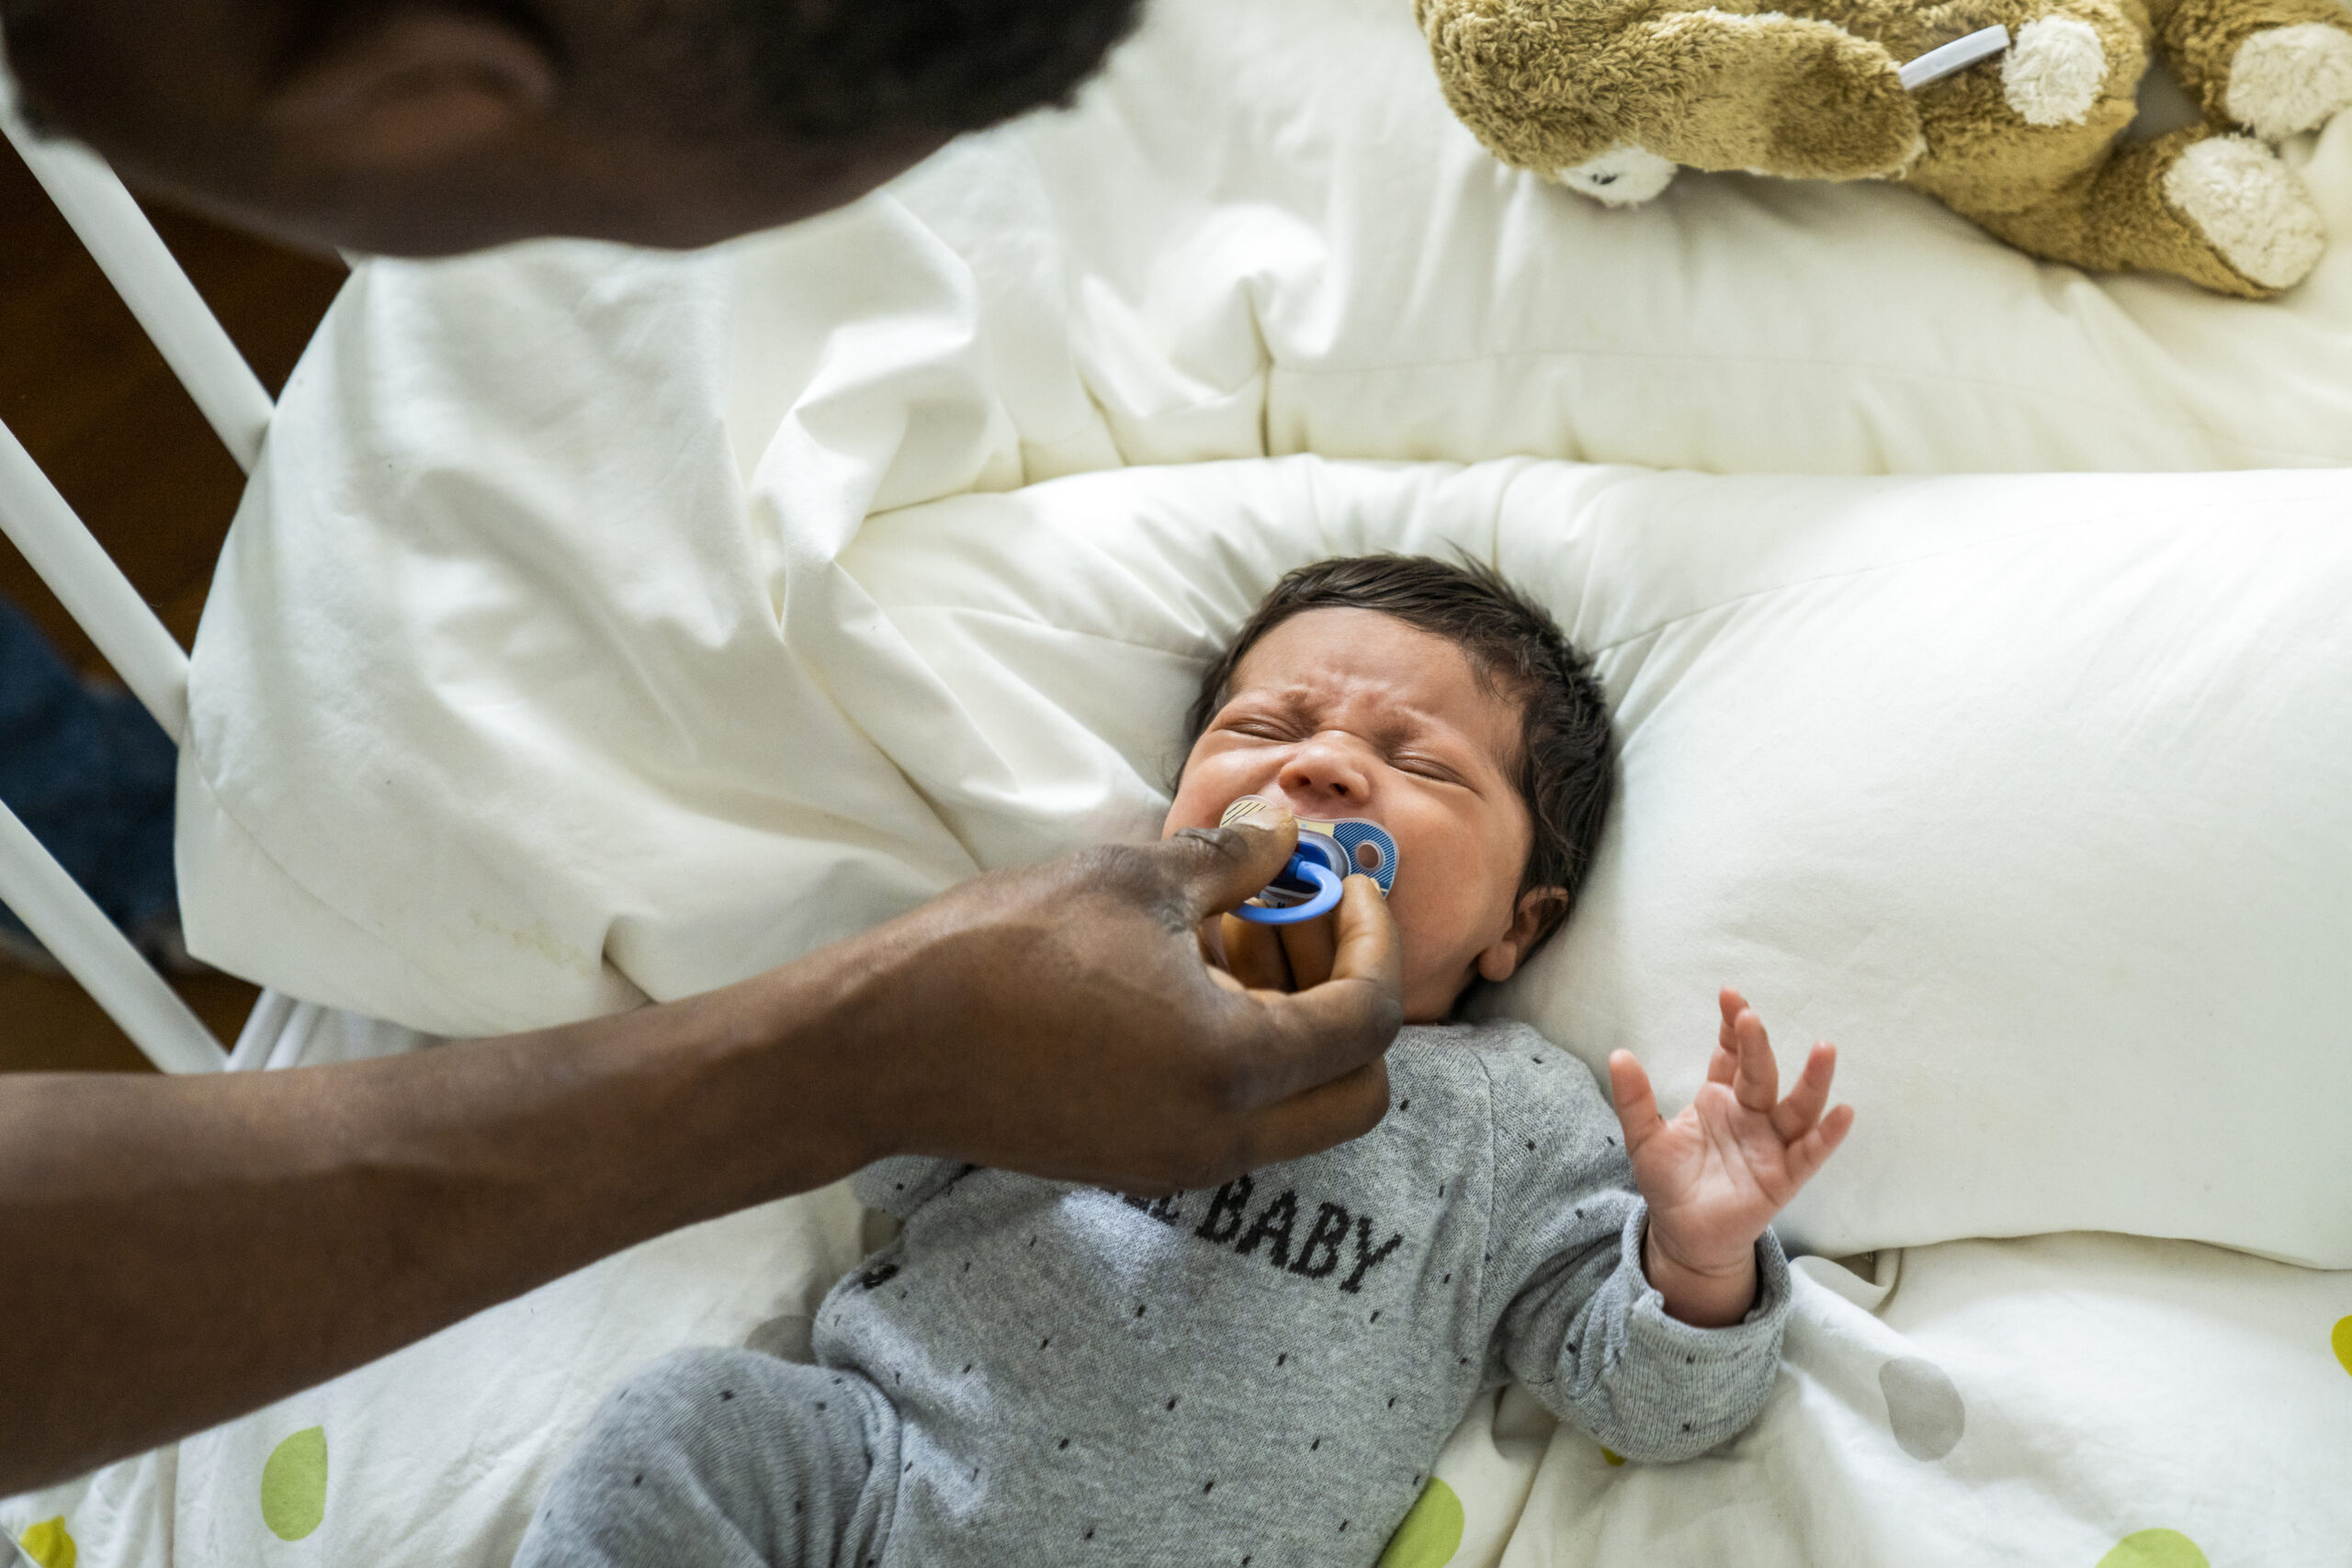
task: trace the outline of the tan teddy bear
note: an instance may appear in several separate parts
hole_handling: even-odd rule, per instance
[[[1616,206],[1647,199],[1663,189],[1679,166],[1820,179],[1892,178],[1920,188],[2021,251],[2092,269],[2169,272],[2219,291],[2260,299],[2301,280],[2324,250],[2324,232],[2304,190],[2265,141],[2317,127],[2352,103],[2352,17],[2335,0],[1815,0],[1786,12],[1756,10],[1749,0],[1697,7],[1663,0],[1415,0],[1449,104],[1496,155]],[[2153,44],[2211,123],[2120,146]],[[2009,46],[1995,57],[1914,91],[1902,85],[1900,65],[1989,27],[2007,28]]]

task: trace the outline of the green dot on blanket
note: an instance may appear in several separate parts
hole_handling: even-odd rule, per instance
[[[1443,1568],[1459,1549],[1464,1533],[1465,1514],[1459,1497],[1448,1483],[1433,1477],[1391,1538],[1379,1561],[1376,1568]]]
[[[322,1427],[315,1426],[292,1434],[277,1445],[264,1464],[258,1497],[265,1525],[285,1541],[298,1540],[312,1533],[323,1520],[328,1469],[327,1441]]]
[[[78,1559],[77,1544],[66,1529],[63,1516],[33,1524],[22,1533],[18,1543],[26,1554],[41,1568],[74,1568]]]
[[[2150,1529],[2135,1532],[2122,1540],[2098,1561],[2098,1568],[2211,1568],[2205,1555],[2188,1537],[2168,1529]]]
[[[2348,1315],[2335,1322],[2331,1336],[2332,1348],[2337,1359],[2348,1373],[2352,1373],[2352,1315]]]

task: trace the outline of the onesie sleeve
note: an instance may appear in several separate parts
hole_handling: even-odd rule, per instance
[[[852,1192],[865,1207],[880,1210],[903,1220],[973,1167],[961,1162],[920,1156],[889,1156],[865,1168],[851,1177]]]
[[[1785,1255],[1769,1230],[1758,1242],[1758,1298],[1742,1322],[1719,1328],[1696,1328],[1668,1315],[1641,1266],[1647,1209],[1634,1189],[1615,1116],[1584,1065],[1528,1030],[1514,1051],[1496,1053],[1490,1064],[1495,1154],[1484,1306],[1495,1323],[1487,1369],[1494,1381],[1517,1378],[1551,1409],[1618,1454],[1642,1461],[1676,1461],[1702,1453],[1743,1431],[1758,1415],[1774,1383],[1792,1292]]]

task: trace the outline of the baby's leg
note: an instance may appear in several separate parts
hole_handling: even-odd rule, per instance
[[[862,1378],[738,1350],[696,1350],[672,1354],[632,1379],[606,1401],[542,1500],[516,1559],[517,1567],[652,1568],[683,1562],[728,1568],[861,1568],[880,1561],[899,1472],[899,1421],[887,1400]]]

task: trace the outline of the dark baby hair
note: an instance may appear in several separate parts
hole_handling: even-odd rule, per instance
[[[1332,558],[1292,570],[1278,582],[1208,668],[1187,717],[1186,745],[1197,740],[1226,702],[1234,672],[1251,648],[1283,622],[1309,609],[1343,608],[1378,612],[1455,644],[1489,688],[1521,704],[1522,715],[1515,782],[1532,820],[1532,840],[1520,891],[1556,886],[1567,896],[1537,939],[1539,942],[1566,918],[1590,867],[1615,790],[1610,714],[1588,659],[1572,646],[1551,615],[1487,566],[1383,553]]]

